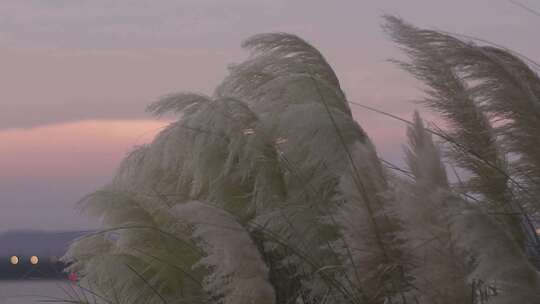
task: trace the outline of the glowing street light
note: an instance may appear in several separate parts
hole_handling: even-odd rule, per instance
[[[19,258],[16,256],[11,256],[10,259],[11,264],[15,265],[19,263]]]
[[[39,260],[40,259],[36,256],[31,256],[30,261],[30,263],[34,265],[38,264]]]

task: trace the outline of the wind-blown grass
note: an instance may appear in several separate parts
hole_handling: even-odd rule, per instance
[[[111,184],[81,200],[81,209],[102,221],[102,230],[77,240],[63,258],[83,279],[81,283],[112,303],[236,303],[240,304],[305,303],[475,303],[478,281],[491,290],[490,303],[539,303],[540,281],[533,264],[537,253],[528,218],[537,212],[537,202],[530,197],[538,188],[540,157],[533,143],[539,133],[535,128],[537,76],[520,59],[500,49],[480,47],[438,32],[421,30],[388,16],[387,27],[395,41],[404,46],[412,61],[401,65],[428,85],[426,104],[449,121],[450,130],[427,130],[418,114],[409,128],[405,178],[385,168],[369,138],[351,115],[350,105],[332,68],[317,49],[298,37],[283,33],[255,35],[242,45],[252,52],[247,60],[230,68],[230,73],[216,89],[213,96],[182,92],[165,96],[147,108],[156,115],[180,115],[149,144],[138,148],[125,158]],[[443,156],[473,176],[463,183],[468,196],[460,196],[449,182],[442,162]],[[441,134],[446,141],[442,154],[430,134]],[[507,121],[504,127],[493,127],[492,120],[501,116]],[[502,104],[511,98],[519,98],[515,105]],[[508,154],[520,156],[514,164]]]

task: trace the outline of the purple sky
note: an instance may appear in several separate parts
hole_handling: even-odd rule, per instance
[[[333,66],[349,99],[367,104],[408,118],[415,107],[410,101],[420,96],[419,84],[385,60],[401,55],[380,30],[380,15],[386,13],[398,15],[418,25],[476,36],[508,46],[537,60],[540,49],[536,31],[540,23],[540,18],[504,0],[445,1],[419,0],[396,1],[366,0],[334,1],[174,0],[144,1],[2,0],[0,4],[0,202],[0,231],[19,228],[50,229],[88,228],[93,224],[74,212],[74,203],[83,195],[96,189],[110,179],[120,159],[135,145],[150,140],[164,123],[152,120],[144,111],[146,104],[167,93],[187,90],[210,93],[225,74],[227,64],[242,60],[247,54],[238,47],[242,40],[255,33],[281,31],[298,34],[318,47]],[[403,125],[354,107],[355,117],[371,136],[382,157],[398,162],[405,132]],[[540,10],[540,4],[534,0],[520,1],[529,6]]]

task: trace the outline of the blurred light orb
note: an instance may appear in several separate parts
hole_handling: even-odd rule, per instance
[[[40,259],[36,256],[32,256],[30,259],[30,263],[34,265],[38,264],[39,260]]]
[[[78,277],[76,273],[72,272],[71,272],[68,277],[70,281],[75,282],[77,282],[79,278]]]
[[[18,264],[19,260],[20,259],[16,256],[11,256],[10,259],[11,264],[15,265]]]

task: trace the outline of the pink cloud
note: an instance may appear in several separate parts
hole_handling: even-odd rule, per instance
[[[29,178],[33,179],[46,178],[61,179],[82,178],[82,176],[100,176],[111,174],[120,160],[133,145],[140,144],[148,141],[166,124],[162,121],[134,120],[126,121],[85,121],[70,123],[50,125],[28,129],[16,129],[0,131],[0,150],[2,154],[0,161],[0,180]]]

